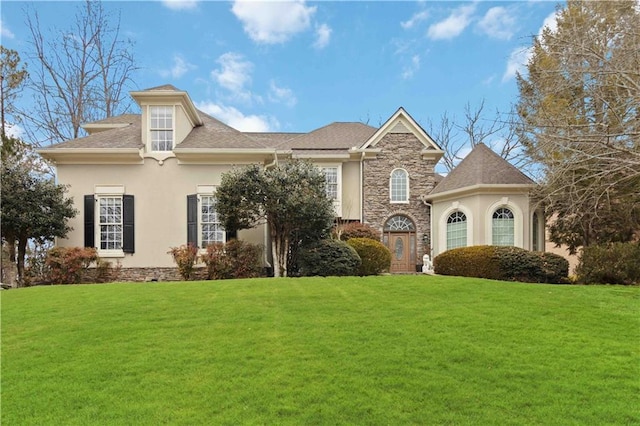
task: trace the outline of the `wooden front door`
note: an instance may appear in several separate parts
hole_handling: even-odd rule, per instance
[[[388,247],[392,254],[392,259],[390,272],[411,272],[416,267],[411,268],[410,255],[411,251],[410,246],[410,240],[409,233],[391,233],[389,236]]]

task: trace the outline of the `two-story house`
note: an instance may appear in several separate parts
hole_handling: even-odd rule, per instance
[[[191,242],[201,247],[235,237],[269,247],[267,229],[263,226],[229,235],[222,227],[215,211],[214,195],[222,174],[235,166],[250,164],[268,165],[291,159],[309,159],[323,171],[327,180],[327,194],[334,199],[336,216],[344,221],[362,221],[380,230],[385,243],[393,253],[392,272],[411,272],[421,265],[423,254],[436,255],[450,248],[482,244],[503,244],[541,250],[544,234],[544,221],[528,196],[534,182],[482,144],[478,146],[444,179],[433,171],[444,152],[402,107],[398,109],[379,129],[357,122],[336,122],[307,133],[254,133],[238,131],[197,109],[188,94],[170,85],[130,93],[141,109],[141,114],[128,114],[83,125],[89,135],[39,150],[40,154],[55,165],[58,183],[70,185],[70,194],[81,214],[71,220],[72,231],[66,239],[59,239],[57,245],[95,247],[101,257],[121,264],[124,279],[165,278],[174,267],[168,248]]]

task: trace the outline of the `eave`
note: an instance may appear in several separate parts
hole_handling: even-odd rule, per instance
[[[187,92],[170,90],[156,90],[154,91],[138,91],[130,92],[130,94],[141,107],[143,103],[167,102],[184,104],[186,114],[194,126],[200,126],[204,124],[200,117],[195,106],[189,96]]]
[[[47,148],[36,150],[39,155],[55,164],[143,164],[143,153],[142,149],[136,148],[62,148],[48,149]]]
[[[424,199],[428,201],[443,201],[449,199],[458,198],[466,196],[481,194],[506,193],[513,194],[528,194],[536,186],[533,184],[475,184],[477,185],[468,186],[434,194],[428,194]]]
[[[176,148],[173,152],[179,164],[249,164],[259,162],[271,161],[275,155],[275,150],[271,148],[239,149],[241,148]]]

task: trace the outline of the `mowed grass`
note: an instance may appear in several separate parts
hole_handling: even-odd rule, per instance
[[[373,277],[281,279],[40,287],[2,292],[2,425],[212,424],[385,424],[568,424],[591,425],[640,424],[640,288],[608,286],[559,286],[510,283],[464,278],[428,276],[385,276]]]

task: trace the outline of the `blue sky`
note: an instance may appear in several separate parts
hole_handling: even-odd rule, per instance
[[[553,25],[556,3],[543,1],[497,2],[482,1],[470,2],[272,2],[162,1],[122,2],[104,2],[105,10],[121,13],[121,34],[132,40],[139,70],[130,89],[137,90],[168,83],[188,92],[198,107],[238,129],[248,131],[309,131],[335,121],[364,121],[376,127],[402,106],[425,128],[430,120],[437,122],[445,111],[452,116],[461,117],[466,103],[476,106],[484,99],[486,111],[507,111],[518,95],[514,72],[525,64],[532,36],[537,35],[543,25]],[[20,2],[3,0],[1,7],[1,37],[3,46],[19,51],[23,61],[28,62],[24,7],[29,4],[38,11],[43,28],[69,28],[78,2]]]

